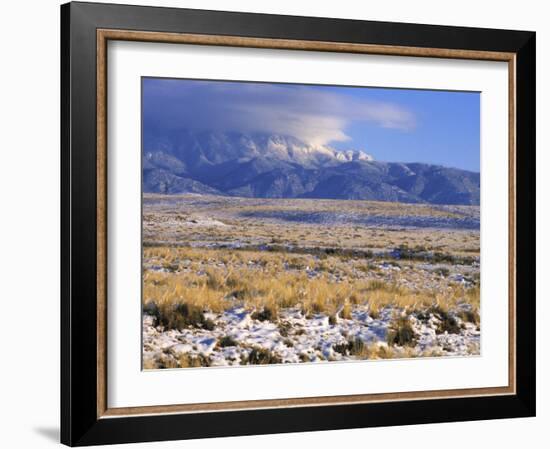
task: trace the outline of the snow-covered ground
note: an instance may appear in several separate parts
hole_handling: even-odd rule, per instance
[[[459,329],[457,333],[440,332],[441,321],[437,314],[411,315],[407,318],[414,332],[414,343],[405,347],[394,345],[388,347],[387,336],[393,318],[398,311],[388,308],[381,311],[375,320],[368,314],[368,307],[358,306],[351,312],[351,319],[338,318],[332,323],[328,316],[321,314],[305,317],[298,308],[280,311],[278,322],[254,320],[251,314],[242,308],[235,308],[220,314],[205,314],[215,324],[212,330],[191,327],[178,330],[166,330],[154,326],[154,317],[144,314],[143,319],[143,356],[144,366],[158,366],[161,359],[170,361],[169,365],[177,364],[182,356],[201,360],[201,366],[219,366],[249,364],[252,351],[270,355],[270,363],[287,363],[356,360],[379,356],[380,350],[385,354],[383,358],[426,356],[462,356],[479,354],[480,342],[480,332],[476,325],[455,318]]]

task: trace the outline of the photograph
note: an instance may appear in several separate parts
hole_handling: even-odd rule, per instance
[[[34,268],[41,291],[53,279],[58,283],[59,307],[29,301],[59,315],[45,319],[44,313],[26,313],[56,327],[59,358],[40,350],[57,368],[44,370],[58,387],[43,390],[58,398],[42,411],[49,421],[25,414],[41,439],[57,430],[57,439],[69,446],[165,442],[203,439],[204,443],[264,438],[313,438],[322,430],[327,448],[346,434],[351,445],[359,432],[382,444],[400,428],[417,433],[414,424],[442,429],[434,442],[448,441],[449,427],[487,420],[470,439],[491,444],[497,434],[507,448],[538,413],[537,337],[537,274],[536,203],[537,43],[541,19],[516,7],[472,15],[460,10],[433,15],[433,8],[389,8],[380,14],[357,7],[322,11],[313,17],[307,7],[259,9],[256,3],[230,10],[196,9],[191,5],[136,5],[74,2],[62,4],[54,18],[37,27],[31,50],[17,50],[24,68],[15,74],[34,90],[55,96],[31,123],[27,120],[8,154],[22,153],[25,163],[13,165],[41,173],[31,177],[13,169],[11,187],[23,186],[34,200],[24,202],[18,192],[7,197],[33,217],[6,221],[25,230],[23,239],[59,244],[59,250],[31,251],[49,260],[36,266],[54,268],[51,255],[59,254],[58,274]],[[51,77],[58,90],[36,82],[36,57],[49,53],[35,50],[50,36],[61,63]],[[31,145],[42,158],[58,165],[51,169],[17,148],[22,136],[43,139],[49,131],[59,139],[61,158],[51,158],[43,144]],[[53,207],[51,193],[20,180],[38,177],[57,182],[60,208]],[[7,89],[15,93],[13,111],[34,112],[20,97],[29,89]],[[24,263],[9,263],[29,279],[29,251],[7,251],[24,258]],[[56,213],[56,220],[36,220],[41,209]],[[58,238],[45,238],[44,226],[56,229]],[[426,441],[408,434],[399,442]],[[20,335],[21,319],[16,324],[10,335]],[[13,441],[24,441],[16,425]],[[57,125],[52,104],[60,106]]]
[[[480,355],[480,93],[472,92],[142,77],[142,369],[157,369],[370,360]]]

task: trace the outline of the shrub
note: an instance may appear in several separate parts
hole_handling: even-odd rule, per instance
[[[446,332],[451,334],[455,334],[460,333],[461,329],[455,316],[451,313],[443,309],[439,306],[433,306],[430,310],[440,321],[435,333],[441,334]]]
[[[178,364],[180,368],[186,368],[207,367],[211,365],[209,359],[202,355],[196,355],[182,354],[178,360]]]
[[[261,321],[274,321],[278,318],[278,314],[276,309],[274,307],[264,306],[262,310],[258,312],[256,312],[252,314],[252,318]]]
[[[278,326],[280,335],[283,337],[288,337],[288,336],[290,332],[288,332],[292,329],[292,325],[290,323],[286,322],[280,322]]]
[[[345,342],[347,343],[341,343],[332,345],[332,349],[336,352],[341,354],[345,356],[346,355],[348,354],[349,348],[349,342]]]
[[[443,313],[445,314],[441,314],[441,320],[435,332],[439,334],[446,332],[450,334],[456,334],[460,333],[461,329],[455,316],[447,313]]]
[[[348,341],[348,350],[351,356],[352,355],[359,356],[363,356],[365,353],[366,346],[364,341],[361,338],[357,337],[355,339],[351,340]]]
[[[261,348],[253,348],[250,353],[248,357],[248,364],[275,364],[282,363],[282,359],[271,351],[267,349]]]
[[[473,310],[464,310],[460,312],[459,312],[458,316],[459,316],[461,320],[472,323],[478,325],[480,321],[480,318],[478,313]]]
[[[335,352],[339,353],[345,356],[347,355],[360,357],[363,358],[367,358],[367,346],[363,340],[359,337],[355,337],[354,339],[349,339],[344,343],[333,344],[332,348]]]
[[[282,342],[286,345],[284,346],[286,346],[290,348],[294,347],[294,345],[293,341],[287,338]]]
[[[388,359],[395,358],[395,352],[391,347],[385,346],[380,346],[378,349],[376,354],[377,358],[386,359]]]
[[[196,327],[211,330],[215,329],[215,323],[211,320],[206,318],[202,310],[196,306],[181,302],[174,304],[168,304],[164,303],[159,305],[152,301],[150,301],[144,305],[144,312],[155,318],[154,326],[163,326],[165,330],[172,329],[181,329],[187,327]]]
[[[149,301],[144,304],[143,309],[143,313],[151,316],[155,318],[155,322],[159,319],[160,315],[160,311],[158,305],[153,301]]]
[[[167,261],[163,263],[163,268],[169,272],[171,272],[173,273],[178,271],[179,269],[179,263],[176,263]]]
[[[201,323],[201,327],[206,330],[211,331],[215,329],[215,325],[216,326],[214,321],[210,319],[203,319],[205,320]]]
[[[300,270],[305,268],[306,264],[305,260],[299,257],[292,257],[294,258],[289,258],[287,262],[287,268],[290,269]]]
[[[413,329],[411,325],[408,317],[400,317],[392,322],[388,330],[387,337],[387,343],[391,346],[395,345],[402,346],[414,346],[416,342],[416,337]]]
[[[161,355],[155,359],[156,367],[158,369],[166,369],[175,368],[179,367],[177,362],[174,358],[169,356],[165,354]]]
[[[223,348],[226,347],[236,346],[239,344],[230,336],[224,336],[219,340],[217,344],[218,346]]]

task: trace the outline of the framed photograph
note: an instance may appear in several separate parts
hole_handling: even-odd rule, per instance
[[[61,7],[62,159],[61,440],[70,446],[535,416],[535,33],[531,32],[71,2]]]

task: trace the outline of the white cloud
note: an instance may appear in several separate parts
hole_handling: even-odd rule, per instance
[[[415,118],[410,111],[396,104],[358,99],[352,96],[310,86],[252,83],[239,83],[148,79],[144,93],[144,104],[145,120],[162,128],[184,128],[202,130],[235,131],[247,133],[259,132],[290,135],[312,144],[326,144],[331,142],[350,140],[345,129],[354,122],[368,122],[382,127],[408,131],[415,127]]]

